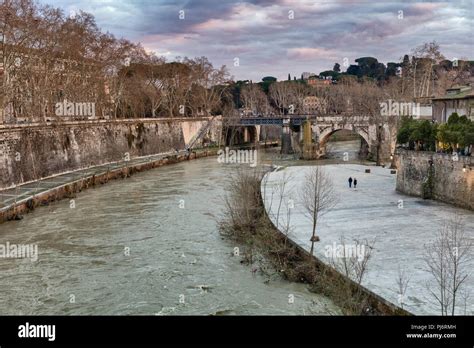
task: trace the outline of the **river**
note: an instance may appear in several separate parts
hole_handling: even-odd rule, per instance
[[[36,262],[29,259],[0,258],[0,315],[209,315],[218,314],[259,315],[279,315],[330,314],[341,312],[328,298],[309,292],[307,285],[288,282],[278,276],[269,277],[259,272],[252,272],[252,267],[241,263],[242,257],[232,255],[234,247],[241,247],[221,236],[218,229],[218,220],[223,213],[223,201],[234,165],[219,164],[215,157],[171,165],[140,173],[124,180],[113,181],[105,185],[79,193],[73,201],[64,200],[39,208],[20,221],[12,221],[0,225],[0,244],[37,244],[39,256]]]

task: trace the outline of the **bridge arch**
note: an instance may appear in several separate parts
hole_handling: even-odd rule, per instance
[[[225,131],[225,142],[226,146],[239,145],[249,143],[255,143],[259,141],[259,131],[258,126],[229,126]]]
[[[350,124],[347,124],[334,127],[327,127],[317,132],[318,137],[318,141],[321,146],[325,146],[331,135],[338,131],[347,130],[357,134],[361,136],[365,141],[368,145],[370,144],[369,139],[368,129],[364,127],[358,127]]]
[[[359,156],[365,158],[370,150],[370,138],[368,130],[368,127],[361,126],[357,126],[352,124],[342,124],[342,125],[322,127],[319,130],[318,128],[317,137],[319,148],[319,156],[326,156],[327,152],[327,144],[331,136],[335,133],[342,131],[348,131],[359,136],[362,140],[361,146],[359,150]]]

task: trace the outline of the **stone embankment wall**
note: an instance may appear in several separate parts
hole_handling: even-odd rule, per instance
[[[66,122],[58,124],[19,125],[13,126],[0,126],[0,189],[61,173],[91,166],[137,157],[185,149],[189,141],[205,127],[205,136],[194,144],[194,148],[219,142],[221,119],[214,119],[210,127],[206,129],[208,118],[194,119],[146,119],[101,121]]]
[[[432,187],[432,194],[434,199],[468,209],[474,210],[474,158],[461,156],[456,161],[451,155],[428,152],[399,150],[396,157],[396,166],[398,167],[396,189],[403,193],[415,196],[423,196],[423,184],[428,178],[431,159],[433,164]]]

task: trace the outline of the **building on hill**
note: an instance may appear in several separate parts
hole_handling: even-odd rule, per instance
[[[302,75],[303,80],[309,80],[307,79],[311,76],[317,75],[315,73],[307,72],[303,72]]]
[[[307,81],[308,85],[315,87],[327,86],[332,84],[332,80],[328,79],[321,79],[315,76],[310,76]]]
[[[318,114],[326,114],[327,112],[327,100],[324,99],[316,96],[306,96],[303,100],[303,110],[305,114],[309,114],[313,115]]]
[[[456,85],[446,90],[446,95],[432,99],[433,105],[433,121],[440,123],[445,123],[451,114],[456,113],[460,116],[464,115],[474,121],[474,88],[472,86],[466,86]]]

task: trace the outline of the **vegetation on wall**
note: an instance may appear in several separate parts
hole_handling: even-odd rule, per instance
[[[434,196],[434,170],[432,165],[431,164],[428,170],[428,173],[422,184],[422,198],[427,199],[432,199]]]

